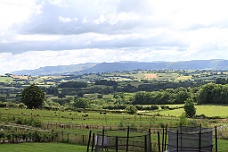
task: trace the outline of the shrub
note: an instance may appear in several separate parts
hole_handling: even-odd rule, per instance
[[[169,106],[162,105],[161,107],[160,105],[161,109],[166,110],[164,109],[169,109]]]
[[[160,107],[156,105],[152,105],[150,108],[150,110],[158,110],[159,108]]]
[[[135,106],[131,105],[129,106],[128,106],[124,109],[128,112],[126,113],[132,114],[136,114],[137,112],[137,108]]]

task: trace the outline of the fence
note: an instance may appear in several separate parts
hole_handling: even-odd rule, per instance
[[[130,128],[129,133],[133,133],[128,136],[126,132],[129,132],[125,129],[118,129],[107,126],[108,127],[98,126],[89,126],[72,124],[72,125],[67,124],[50,123],[43,125],[43,129],[39,129],[34,127],[24,125],[8,124],[0,124],[0,144],[5,143],[37,142],[59,142],[75,144],[79,144],[93,146],[92,149],[96,150],[107,148],[106,143],[108,143],[110,149],[126,150],[128,146],[128,151],[141,151],[150,152],[150,146],[152,147],[152,151],[156,151],[160,152],[166,150],[168,145],[170,152],[172,145],[179,147],[182,143],[182,150],[184,145],[182,140],[187,139],[187,141],[192,141],[189,143],[195,143],[195,145],[202,145],[201,151],[203,151],[205,144],[209,142],[209,152],[212,148],[212,141],[211,137],[214,130],[215,137],[219,137],[219,133],[224,130],[227,130],[228,126],[216,127],[207,131],[201,130],[201,134],[198,126],[197,130],[192,131],[197,134],[191,138],[192,133],[186,133],[189,129],[185,129],[182,125],[182,130],[180,127],[176,130],[172,128],[167,129],[167,126],[163,128],[151,128],[149,133],[147,129],[147,131],[134,128]],[[71,129],[66,129],[73,127],[78,127],[89,131],[85,135],[77,134]],[[101,128],[105,130],[104,132],[97,132],[89,136],[90,131],[94,127],[98,129]],[[215,143],[213,147],[215,151],[218,151],[217,142],[217,138],[215,138]],[[102,141],[104,141],[103,144],[104,147],[102,148]],[[150,142],[151,137],[154,139]],[[61,129],[57,128],[60,127]]]
[[[70,132],[69,132],[62,130],[47,130],[35,128],[28,126],[22,125],[8,124],[10,125],[0,124],[0,144],[7,143],[14,143],[33,142],[59,142],[75,144],[79,144],[86,145],[88,140],[88,135],[81,135]]]

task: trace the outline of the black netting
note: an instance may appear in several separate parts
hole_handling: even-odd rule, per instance
[[[213,131],[214,130],[205,128],[197,127],[186,127],[180,126],[182,127],[174,128],[169,128],[168,133],[168,151],[171,152],[177,152],[175,151],[182,152],[192,152],[196,151],[201,152],[212,152],[213,145],[212,136]]]
[[[144,133],[135,133],[134,131],[134,135],[131,135],[130,130],[128,135],[126,135],[126,129],[124,130],[116,130],[116,132],[118,132],[115,137],[115,131],[103,132],[104,133],[97,133],[95,137],[95,152],[108,151],[110,152],[115,151],[121,151],[144,152],[150,152],[151,150],[151,138],[149,133],[142,135]],[[110,136],[108,135],[111,134]]]

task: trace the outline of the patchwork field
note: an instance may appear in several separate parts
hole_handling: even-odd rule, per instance
[[[144,79],[156,79],[158,77],[157,74],[145,74],[144,77]]]

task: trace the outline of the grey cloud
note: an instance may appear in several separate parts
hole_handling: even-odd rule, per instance
[[[135,0],[129,1],[119,1],[117,5],[116,2],[112,1],[108,3],[103,1],[95,1],[87,0],[85,1],[76,1],[70,2],[68,7],[60,7],[46,3],[43,6],[42,13],[32,17],[28,22],[20,25],[15,26],[21,34],[55,34],[66,35],[87,33],[91,32],[98,33],[117,34],[115,33],[130,33],[136,29],[145,28],[150,28],[154,26],[160,26],[161,24],[158,25],[158,22],[154,22],[147,19],[142,19],[145,14],[146,2],[145,0],[139,2]],[[139,14],[140,20],[120,21],[116,24],[111,25],[110,23],[105,22],[101,24],[94,24],[93,21],[97,19],[102,15],[114,14],[118,16],[118,13],[122,13],[124,12],[128,13],[133,11],[135,14]],[[70,18],[78,18],[77,22],[71,22],[63,23],[59,21],[59,16]],[[85,18],[89,21],[86,23],[82,23]],[[111,6],[114,2],[117,6]],[[140,13],[140,9],[144,14]]]
[[[124,38],[122,37],[118,38],[114,38],[107,40],[101,40],[94,38],[91,35],[91,38],[86,38],[90,35],[83,35],[83,34],[79,36],[78,35],[74,35],[61,38],[61,39],[50,41],[23,41],[8,43],[2,43],[0,46],[0,52],[8,52],[19,53],[21,52],[34,50],[35,51],[55,50],[57,51],[64,50],[83,49],[90,48],[107,49],[114,48],[118,49],[123,48],[144,48],[148,47],[152,49],[157,49],[168,48],[170,49],[178,46],[179,51],[184,49],[182,48],[186,48],[188,44],[187,44],[181,40],[172,37],[168,35],[160,35],[151,37],[143,38],[136,38],[129,36]]]

